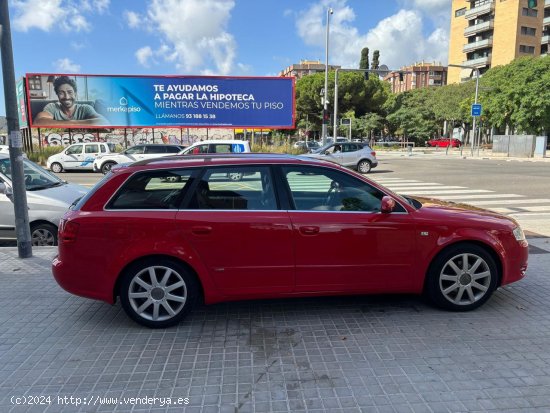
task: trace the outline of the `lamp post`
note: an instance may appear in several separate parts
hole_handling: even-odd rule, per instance
[[[448,64],[449,67],[454,67],[466,69],[470,69],[475,71],[476,81],[475,87],[475,91],[474,104],[478,103],[479,80],[480,76],[479,69],[477,68],[465,65]],[[475,155],[474,154],[474,150],[476,145],[476,124],[477,116],[473,116],[473,122],[472,126],[473,132],[473,137],[471,145],[471,156]],[[461,150],[462,152],[462,145]]]
[[[324,86],[323,107],[322,130],[322,142],[324,146],[326,144],[328,128],[328,76],[329,66],[328,62],[329,50],[329,27],[330,15],[334,13],[332,7],[327,9],[326,23],[325,56],[325,75]]]

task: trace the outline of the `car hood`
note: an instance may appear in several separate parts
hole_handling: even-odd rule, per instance
[[[442,223],[446,222],[450,220],[458,223],[466,221],[470,224],[476,221],[485,226],[492,225],[496,228],[503,226],[507,228],[513,228],[519,225],[513,218],[491,211],[471,205],[467,204],[430,198],[418,197],[410,197],[408,198],[412,198],[422,203],[422,207],[416,211],[421,216],[433,219],[440,219]]]
[[[49,188],[32,191],[27,191],[28,204],[40,204],[46,206],[58,206],[66,209],[69,206],[77,199],[86,194],[90,189],[80,185],[69,183],[65,183],[61,185]]]

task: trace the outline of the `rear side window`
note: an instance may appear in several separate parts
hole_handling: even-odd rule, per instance
[[[165,149],[167,153],[177,153],[183,148],[176,146],[166,146]]]
[[[232,210],[277,210],[277,205],[273,182],[269,167],[265,166],[232,166],[234,167],[211,168],[207,169],[200,181],[198,181],[189,204],[189,209]]]
[[[164,146],[147,146],[145,149],[145,153],[150,154],[157,154],[166,153],[166,150]]]
[[[93,145],[86,145],[85,148],[85,153],[99,153],[99,145],[95,144],[91,144]]]
[[[178,209],[185,196],[195,174],[195,170],[191,169],[185,170],[174,170],[148,171],[137,173],[129,178],[123,185],[106,207],[108,209],[140,210],[147,209]]]

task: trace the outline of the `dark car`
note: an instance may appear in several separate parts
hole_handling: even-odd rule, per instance
[[[432,200],[422,201],[398,195],[362,175],[333,163],[302,157],[271,154],[223,154],[213,155],[167,157],[116,167],[63,217],[59,232],[59,253],[52,263],[55,280],[70,293],[114,303],[118,296],[124,309],[135,322],[151,327],[166,327],[179,322],[197,302],[213,303],[232,300],[325,295],[400,293],[426,294],[438,306],[452,310],[472,310],[486,302],[495,289],[523,278],[527,267],[528,245],[520,226],[512,219],[489,211],[461,208]],[[227,178],[230,173],[246,174],[240,182]],[[66,305],[80,306],[69,300]]]

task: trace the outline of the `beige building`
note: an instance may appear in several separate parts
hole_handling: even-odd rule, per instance
[[[535,8],[528,8],[528,0],[452,0],[452,10],[449,47],[449,64],[467,65],[473,67],[478,68],[481,74],[493,66],[504,65],[516,58],[523,56],[538,56],[542,54],[547,54],[550,42],[550,0],[538,0]],[[471,71],[452,67],[448,68],[448,83],[457,83],[469,77]]]
[[[318,61],[314,61],[302,60],[299,64],[295,64],[288,67],[279,73],[279,76],[285,77],[289,77],[293,76],[298,79],[304,76],[316,73],[325,71],[325,64]],[[340,66],[329,65],[329,71],[334,69],[342,67]]]
[[[442,64],[420,62],[413,65],[401,68],[401,71],[390,72],[389,74],[384,77],[384,81],[389,82],[393,93],[398,93],[410,90],[431,86],[441,86],[447,84],[447,67],[440,65]]]

